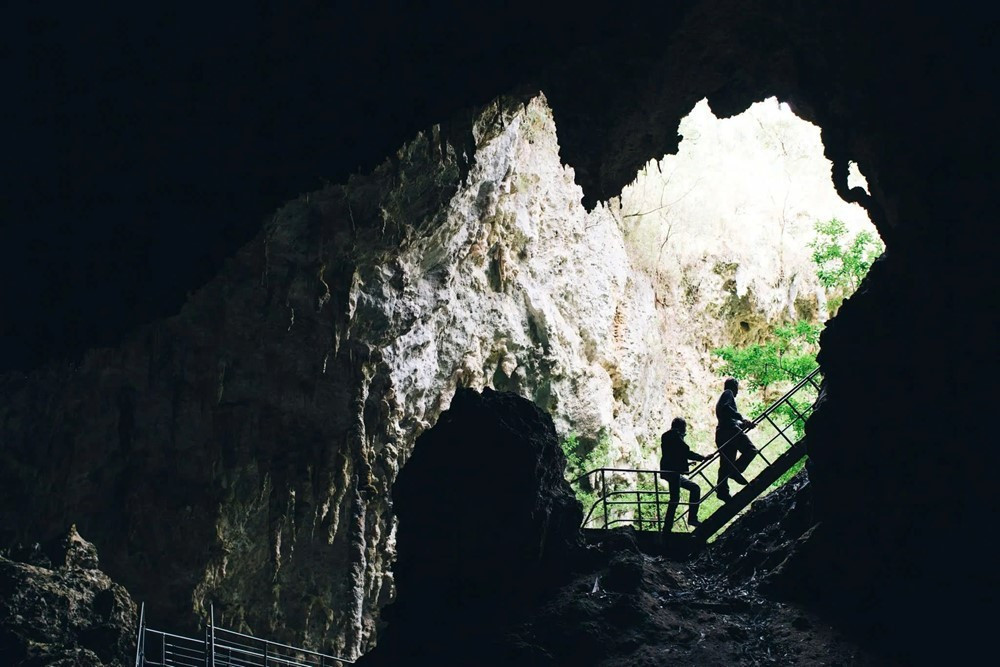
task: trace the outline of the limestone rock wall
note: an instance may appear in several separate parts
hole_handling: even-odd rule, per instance
[[[704,453],[714,448],[715,402],[721,389],[720,360],[711,353],[714,348],[770,341],[774,324],[804,320],[820,325],[830,317],[826,292],[817,278],[810,245],[816,238],[815,223],[837,218],[845,224],[847,240],[862,231],[879,236],[863,207],[843,200],[832,182],[832,163],[824,157],[820,128],[796,116],[786,105],[771,97],[730,118],[718,119],[703,99],[679,123],[680,142],[676,153],[649,162],[619,196],[627,252],[637,281],[651,286],[658,322],[652,344],[660,409],[666,392],[666,417],[683,416],[689,421],[689,441]],[[645,467],[656,466],[657,430],[641,434],[647,443]],[[769,397],[744,389],[740,402],[743,408]],[[859,185],[866,183],[860,173],[855,173]]]
[[[192,628],[214,602],[219,624],[354,656],[373,643],[379,610],[392,596],[393,514],[389,491],[417,436],[436,421],[459,386],[516,391],[553,415],[559,433],[612,433],[618,458],[637,458],[635,433],[658,430],[663,420],[662,388],[650,339],[658,324],[650,284],[630,269],[618,211],[602,205],[587,213],[571,169],[561,164],[553,118],[542,96],[499,101],[451,125],[422,134],[371,175],[300,197],[277,212],[260,234],[174,317],[139,330],[117,349],[94,350],[78,365],[4,377],[0,407],[4,540],[32,539],[56,533],[75,520],[104,552],[109,572],[147,604],[152,623]],[[475,437],[468,442],[470,465],[477,460]]]

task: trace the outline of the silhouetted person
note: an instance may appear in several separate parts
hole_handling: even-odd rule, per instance
[[[671,423],[671,428],[661,435],[661,446],[660,475],[669,485],[669,503],[662,532],[669,533],[672,527],[676,510],[679,503],[680,490],[681,486],[689,491],[690,497],[688,524],[694,526],[700,525],[697,515],[700,501],[700,487],[682,474],[689,471],[689,460],[701,461],[706,458],[690,449],[684,440],[686,433],[686,421],[681,418],[674,418]]]
[[[727,378],[724,384],[724,390],[716,405],[717,424],[715,439],[720,452],[720,462],[718,475],[717,492],[720,499],[727,501],[731,499],[728,484],[730,478],[744,486],[747,482],[742,473],[758,452],[744,431],[754,428],[754,424],[742,416],[737,409],[735,399],[739,389],[737,379]]]

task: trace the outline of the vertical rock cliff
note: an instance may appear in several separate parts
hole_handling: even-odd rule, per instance
[[[73,519],[101,547],[110,573],[144,601],[156,623],[191,623],[214,601],[221,623],[354,655],[371,645],[379,609],[392,594],[393,514],[389,491],[417,436],[436,421],[459,386],[517,391],[554,416],[559,432],[614,433],[618,458],[639,458],[634,433],[657,430],[662,422],[661,370],[653,362],[656,320],[650,283],[631,271],[617,211],[602,205],[587,213],[571,170],[560,163],[554,123],[543,96],[520,99],[503,99],[448,127],[435,127],[406,146],[372,174],[301,197],[276,213],[264,230],[173,318],[145,327],[118,348],[92,351],[81,363],[3,379],[3,538],[10,540],[52,535]]]

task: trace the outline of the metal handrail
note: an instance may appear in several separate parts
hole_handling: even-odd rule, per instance
[[[617,523],[638,521],[640,526],[649,520],[642,518],[643,496],[653,495],[656,512],[656,527],[661,526],[660,509],[662,503],[657,478],[663,471],[658,470],[608,467],[594,469],[577,476],[569,483],[574,486],[587,477],[600,475],[600,481],[595,479],[591,486],[595,489],[600,488],[601,492],[587,512],[582,525],[587,526],[599,506],[604,509],[604,528]],[[800,412],[789,400],[809,383],[818,391],[820,387],[814,380],[821,370],[817,367],[771,404],[751,421],[753,425],[748,431],[767,420],[775,429],[777,433],[756,451],[769,466],[771,462],[762,453],[779,438],[783,438],[791,445],[795,444],[786,434],[787,430],[800,421],[804,422],[815,408],[815,401]],[[685,475],[691,477],[700,476],[707,484],[709,488],[701,498],[700,503],[717,492],[717,485],[713,484],[705,473],[706,468],[724,456],[723,449],[744,432],[734,434]],[[636,489],[615,489],[608,491],[607,473],[624,473],[636,475]],[[631,505],[636,507],[638,518],[613,518],[609,516],[608,505]],[[781,428],[770,417],[785,402],[791,407],[796,416]],[[643,474],[653,474],[653,489],[639,489],[638,484]],[[636,499],[624,502],[608,499],[626,495]],[[674,525],[685,519],[686,513],[682,511],[673,520]],[[677,499],[677,508],[689,507],[692,503]]]
[[[793,395],[803,388],[808,383],[812,383],[814,387],[819,387],[811,380],[821,371],[818,366],[802,379],[782,396],[771,404],[759,415],[751,421],[755,426],[759,424],[775,410],[781,404],[785,402]],[[591,475],[602,471],[613,472],[636,472],[640,473],[661,472],[656,470],[602,467],[585,472],[570,480],[570,485],[575,485],[581,480]],[[689,474],[695,474],[700,469],[704,468],[722,455],[720,446],[697,465]],[[723,447],[733,441],[740,434],[735,434],[722,445]]]
[[[214,620],[214,604],[211,609],[204,638],[200,639],[149,628],[146,624],[143,603],[140,613],[136,652],[136,667],[321,667],[334,667],[338,665],[353,665],[354,661],[312,650],[272,641],[232,630],[216,627]],[[159,660],[151,659],[146,653],[149,647],[148,637],[158,638]]]
[[[318,657],[329,658],[334,657],[319,652],[297,647],[268,640],[232,630],[220,628],[216,628],[217,632],[249,639],[263,643],[271,647],[276,647],[314,655]],[[344,662],[351,662],[338,658],[333,658]]]
[[[140,605],[140,611],[138,623],[138,630],[136,644],[135,667],[141,667],[141,661],[143,660],[145,632],[144,634],[145,625],[144,602]]]

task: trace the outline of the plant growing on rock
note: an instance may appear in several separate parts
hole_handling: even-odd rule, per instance
[[[609,462],[611,440],[610,435],[606,429],[602,429],[595,438],[581,438],[577,433],[570,433],[560,442],[567,461],[565,478],[571,482],[588,471],[607,466]],[[574,490],[586,513],[596,500],[596,495],[592,479],[584,478],[573,484]]]
[[[767,342],[740,347],[728,346],[713,350],[713,354],[725,362],[718,370],[720,375],[735,377],[751,390],[761,392],[765,402],[777,397],[776,390],[783,390],[789,382],[796,382],[815,368],[819,337],[822,326],[801,320],[793,324],[772,326]]]
[[[855,292],[871,266],[884,250],[884,245],[870,231],[860,231],[851,239],[847,239],[847,225],[836,217],[826,221],[818,221],[814,224],[816,236],[809,246],[812,250],[812,260],[816,267],[816,275],[822,285],[831,292],[830,308],[833,313],[845,299]]]

